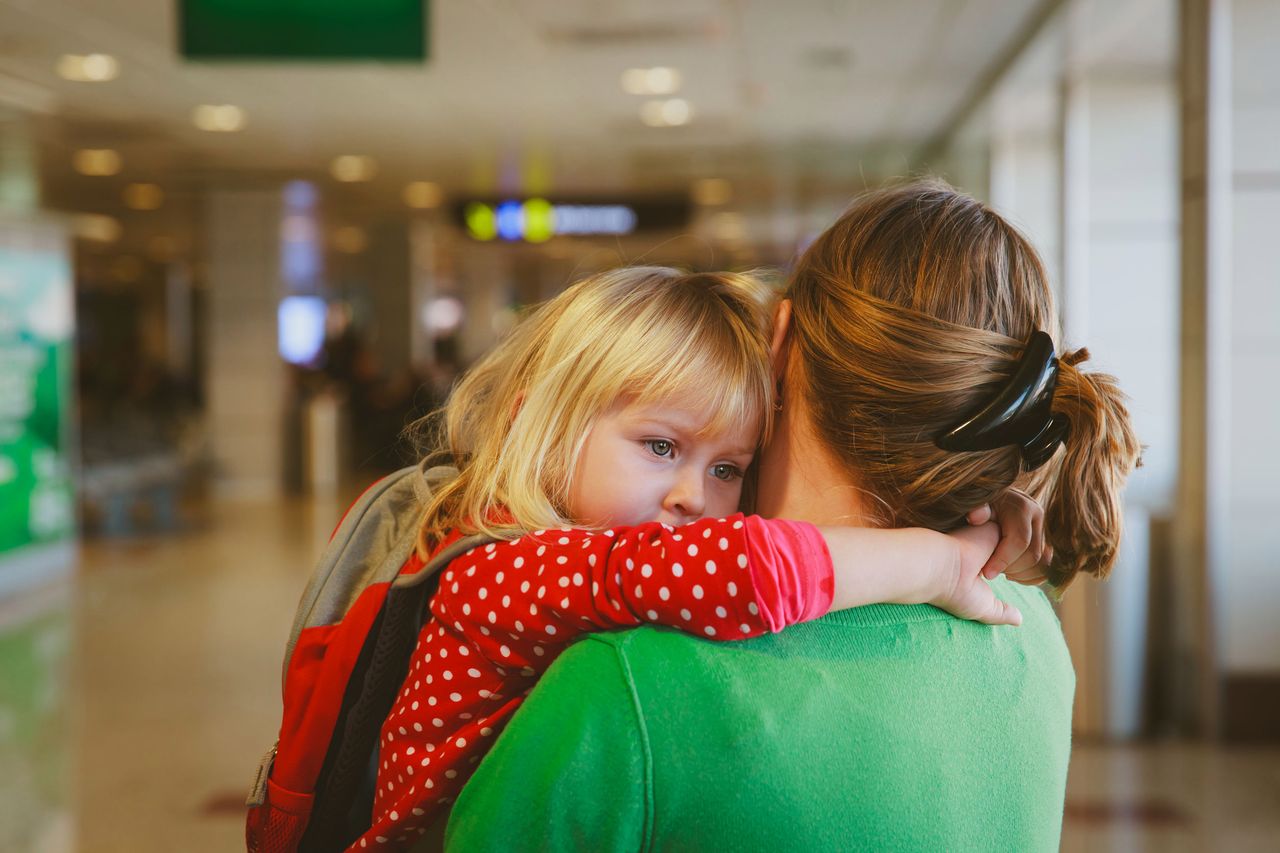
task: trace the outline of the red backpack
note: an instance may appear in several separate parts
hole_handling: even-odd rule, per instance
[[[246,840],[249,853],[283,853],[287,851],[334,851],[344,849],[370,827],[380,728],[403,681],[441,569],[462,552],[493,540],[484,536],[447,539],[425,566],[414,550],[418,529],[431,486],[457,474],[453,469],[407,467],[375,483],[348,510],[327,545],[298,605],[285,655],[283,677],[283,720],[277,742],[262,760],[247,802]]]

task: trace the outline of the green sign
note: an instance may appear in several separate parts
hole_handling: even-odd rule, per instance
[[[18,248],[23,244],[5,240],[4,228],[0,225],[0,555],[26,545],[66,539],[74,532],[74,496],[70,470],[69,445],[72,386],[74,311],[71,272],[64,248]]]
[[[179,0],[181,53],[194,59],[339,60],[422,61],[426,58],[427,0]]]

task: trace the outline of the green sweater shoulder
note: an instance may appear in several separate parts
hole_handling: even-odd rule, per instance
[[[998,580],[997,593],[1023,610],[1023,627],[992,627],[959,620],[929,606],[875,605],[846,611],[747,642],[715,643],[655,627],[592,637],[567,650],[544,677],[458,799],[448,829],[448,850],[644,850],[1057,850],[1069,753],[1074,676],[1056,617],[1042,592]]]

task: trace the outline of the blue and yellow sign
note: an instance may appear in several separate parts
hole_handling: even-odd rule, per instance
[[[472,239],[485,242],[499,240],[514,242],[542,243],[556,236],[603,237],[625,236],[639,231],[685,227],[688,219],[688,204],[683,199],[661,200],[647,199],[627,202],[571,201],[552,202],[543,198],[530,198],[524,200],[472,201],[460,206],[460,223]]]

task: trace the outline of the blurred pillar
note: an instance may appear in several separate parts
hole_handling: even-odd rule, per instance
[[[1205,293],[1208,314],[1202,324],[1208,339],[1204,374],[1207,424],[1210,534],[1207,541],[1215,618],[1216,661],[1224,675],[1219,731],[1230,740],[1280,740],[1280,566],[1280,452],[1275,438],[1280,432],[1280,282],[1276,263],[1277,224],[1280,220],[1280,20],[1280,5],[1273,0],[1232,0],[1228,14],[1219,11],[1215,23],[1224,33],[1208,43],[1220,65],[1207,107],[1209,144],[1229,149],[1220,160],[1205,232],[1210,252],[1218,252]]]
[[[1227,566],[1224,553],[1230,483],[1230,239],[1231,217],[1230,84],[1230,0],[1181,0],[1181,16],[1181,312],[1179,476],[1173,529],[1175,537],[1175,643],[1179,664],[1172,692],[1181,727],[1204,734],[1216,733],[1219,727],[1218,644],[1214,629],[1215,596]]]
[[[1143,466],[1132,475],[1124,496],[1125,529],[1113,573],[1104,585],[1084,577],[1064,599],[1059,612],[1078,673],[1075,730],[1083,735],[1123,739],[1141,734],[1146,720],[1142,700],[1150,647],[1146,605],[1151,581],[1150,520],[1170,514],[1177,468],[1175,427],[1177,411],[1178,184],[1176,83],[1172,67],[1163,62],[1135,63],[1105,47],[1125,25],[1125,16],[1110,17],[1088,3],[1071,3],[1063,20],[1064,59],[1057,113],[1060,178],[1057,216],[1038,216],[1048,227],[1057,224],[1061,279],[1058,292],[1065,350],[1087,345],[1092,358],[1085,368],[1115,374],[1130,397],[1128,405],[1138,437],[1147,447]],[[1054,241],[1036,238],[1042,253],[1051,257]],[[1143,16],[1149,23],[1154,6]]]
[[[287,391],[284,364],[277,351],[277,314],[281,291],[281,257],[282,197],[279,191],[245,190],[213,190],[208,196],[206,222],[208,306],[207,421],[216,466],[215,495],[233,498],[273,497],[282,493],[284,411]]]

